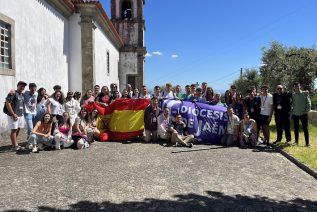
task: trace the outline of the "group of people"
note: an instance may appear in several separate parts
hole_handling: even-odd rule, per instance
[[[281,141],[284,129],[287,143],[291,141],[290,120],[292,115],[294,122],[295,144],[298,144],[298,138],[299,120],[301,120],[305,136],[306,146],[309,146],[308,118],[307,114],[310,110],[311,105],[308,93],[301,91],[300,83],[294,83],[294,93],[285,92],[282,85],[278,85],[273,96],[269,92],[269,87],[264,85],[259,94],[254,86],[248,91],[249,95],[244,98],[233,84],[222,98],[221,93],[215,91],[204,82],[200,87],[195,84],[185,86],[185,90],[183,94],[181,86],[176,84],[175,88],[168,82],[162,90],[160,86],[155,86],[152,95],[146,86],[142,86],[141,91],[137,88],[133,89],[129,83],[120,93],[116,84],[112,82],[111,87],[95,85],[93,89],[88,89],[83,96],[78,92],[69,91],[65,98],[60,85],[53,86],[54,94],[48,95],[45,88],[37,88],[36,83],[30,83],[28,91],[24,91],[27,83],[19,81],[16,90],[11,90],[7,96],[3,110],[7,115],[13,149],[17,151],[24,148],[17,143],[18,132],[26,122],[28,138],[27,148],[34,152],[47,148],[61,149],[74,147],[80,149],[89,147],[91,143],[100,138],[100,132],[97,127],[98,110],[88,111],[85,106],[91,102],[97,102],[106,107],[112,102],[119,98],[144,99],[151,99],[151,104],[145,109],[144,118],[145,128],[143,138],[147,142],[159,139],[169,140],[177,146],[192,147],[195,140],[194,136],[188,133],[186,125],[182,120],[181,114],[177,114],[174,120],[170,118],[170,108],[160,108],[159,102],[164,99],[177,99],[227,107],[228,121],[225,135],[222,138],[222,144],[227,145],[237,144],[243,146],[248,145],[255,146],[258,140],[259,130],[262,129],[264,137],[264,143],[270,145],[270,136],[269,125],[274,112],[277,129],[277,142]]]

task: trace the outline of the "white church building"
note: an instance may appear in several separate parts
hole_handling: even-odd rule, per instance
[[[6,95],[11,89],[15,88],[18,81],[22,80],[28,83],[33,82],[37,84],[38,88],[42,87],[46,88],[47,92],[51,94],[54,85],[61,85],[63,91],[79,91],[84,92],[97,84],[101,86],[105,85],[110,86],[111,83],[117,83],[122,91],[128,82],[138,89],[142,86],[144,78],[144,56],[146,52],[144,45],[144,27],[143,10],[144,0],[111,0],[111,20],[98,0],[0,0],[0,99],[0,108],[3,108]],[[0,133],[7,130],[7,117],[0,111]]]

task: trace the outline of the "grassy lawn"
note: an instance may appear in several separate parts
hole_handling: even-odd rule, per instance
[[[278,143],[277,145],[284,150],[303,163],[316,170],[317,170],[317,126],[313,125],[314,124],[309,124],[310,146],[311,147],[305,147],[305,143],[304,134],[301,128],[301,124],[300,124],[299,145],[297,146],[290,145],[285,142],[285,134],[283,134],[282,142]],[[277,135],[275,123],[272,119],[270,126],[271,137],[271,141],[275,141],[277,136]],[[290,143],[294,143],[294,136],[293,125],[292,123],[291,132],[292,138],[292,142]]]

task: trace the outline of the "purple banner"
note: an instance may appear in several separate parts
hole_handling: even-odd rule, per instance
[[[163,107],[167,106],[171,111],[171,117],[174,122],[176,114],[180,113],[182,116],[187,126],[189,133],[192,134],[198,139],[199,143],[204,143],[219,144],[222,136],[225,132],[227,124],[228,117],[226,112],[228,108],[221,106],[213,106],[206,104],[175,100],[165,100],[162,104]]]

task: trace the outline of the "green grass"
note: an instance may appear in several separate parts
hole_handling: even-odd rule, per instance
[[[305,143],[304,134],[301,128],[301,124],[300,124],[299,145],[297,146],[290,145],[285,142],[285,135],[283,132],[283,137],[282,142],[278,143],[277,146],[281,148],[285,151],[290,154],[301,162],[316,170],[317,170],[317,126],[313,125],[314,124],[309,124],[310,146],[311,147],[305,147]],[[275,123],[273,120],[270,125],[270,129],[271,135],[270,134],[271,141],[275,141],[277,136],[276,128]],[[294,143],[294,137],[293,124],[291,127],[292,143]]]

